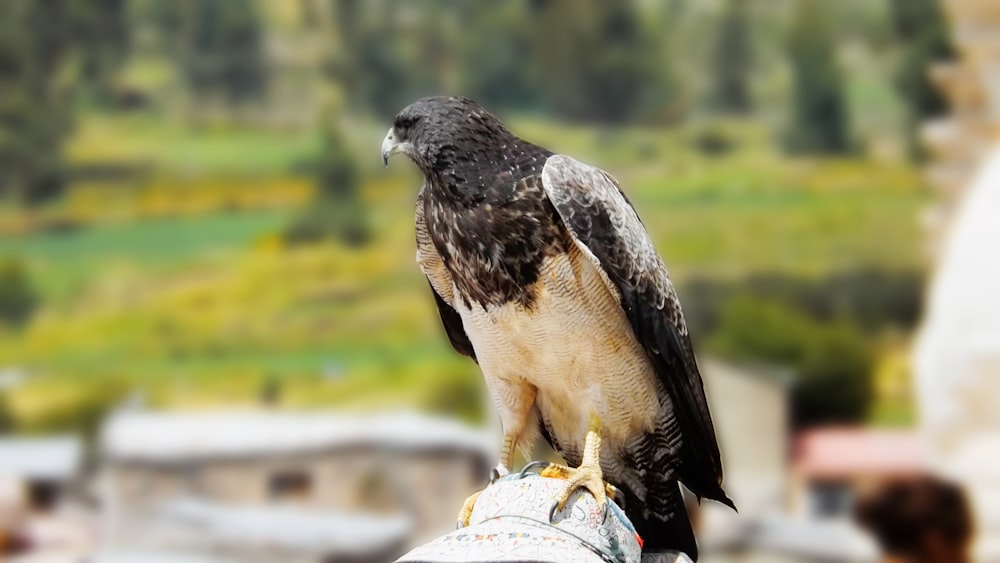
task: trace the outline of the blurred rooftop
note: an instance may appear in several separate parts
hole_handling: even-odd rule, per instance
[[[493,449],[493,441],[489,433],[472,429],[454,420],[411,412],[384,414],[356,414],[321,412],[299,412],[256,410],[224,410],[196,412],[120,412],[110,417],[102,432],[102,451],[113,460],[141,460],[173,463],[208,458],[246,457],[362,446],[401,450],[463,449],[489,456]]]
[[[22,479],[63,481],[71,479],[77,475],[80,470],[83,457],[82,441],[72,436],[56,436],[43,438],[25,437],[12,437],[0,438],[0,475]]]
[[[918,473],[925,467],[925,457],[920,436],[915,430],[870,428],[824,428],[804,432],[797,437],[794,469],[802,475],[811,478],[840,478],[861,475],[887,477]]]

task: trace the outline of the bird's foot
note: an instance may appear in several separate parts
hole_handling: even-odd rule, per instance
[[[607,512],[607,502],[609,498],[616,501],[621,497],[620,490],[603,480],[603,473],[598,464],[583,465],[576,469],[556,464],[551,464],[541,472],[541,476],[568,480],[566,486],[557,498],[550,511],[549,518],[553,519],[556,513],[564,509],[573,492],[582,488],[590,492],[596,500],[603,513]]]
[[[464,502],[458,514],[456,525],[456,529],[460,529],[468,526],[471,515],[476,502],[483,491],[477,491],[468,497]]]
[[[484,489],[474,493],[466,498],[458,514],[456,525],[456,529],[460,529],[468,526],[472,512],[477,501]],[[491,470],[490,477],[487,487],[509,473],[506,467],[501,464]]]

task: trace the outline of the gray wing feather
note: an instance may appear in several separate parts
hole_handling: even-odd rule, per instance
[[[542,173],[542,183],[547,195],[576,243],[607,277],[609,288],[618,298],[636,336],[647,352],[660,380],[668,394],[682,434],[680,478],[696,494],[732,505],[721,488],[722,468],[713,425],[679,301],[666,269],[639,217],[612,177],[604,171],[563,155],[554,155],[548,159]]]

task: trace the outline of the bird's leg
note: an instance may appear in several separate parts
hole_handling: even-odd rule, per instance
[[[579,488],[583,488],[589,491],[597,501],[602,510],[606,509],[608,497],[615,498],[617,490],[609,484],[605,483],[600,465],[600,451],[601,445],[600,420],[596,415],[591,417],[589,429],[586,436],[582,461],[579,467],[575,469],[554,464],[542,471],[542,476],[562,478],[568,481],[562,493],[558,496],[550,514],[550,518],[557,512],[563,509],[572,493]]]
[[[490,485],[500,478],[509,474],[513,464],[514,454],[516,446],[516,435],[509,432],[505,432],[498,465],[491,470]],[[462,528],[467,526],[476,502],[482,492],[482,489],[468,496],[459,512],[457,521],[456,528]]]
[[[531,385],[522,380],[506,381],[495,378],[486,378],[487,385],[497,404],[500,412],[504,435],[498,465],[491,471],[490,484],[511,472],[515,455],[523,431],[531,419],[537,390]],[[466,527],[473,508],[481,492],[481,490],[467,498],[458,515],[457,528]],[[519,445],[525,448],[525,443]]]
[[[509,432],[505,432],[498,464],[493,471],[491,482],[496,480],[509,474],[513,466],[513,462],[516,448],[517,436],[513,433]]]

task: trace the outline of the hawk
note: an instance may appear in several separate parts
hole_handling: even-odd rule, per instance
[[[503,439],[497,473],[509,473],[516,449],[528,456],[537,437],[542,436],[566,461],[567,488],[556,504],[561,510],[573,490],[586,488],[603,504],[607,502],[607,481],[623,492],[627,513],[649,548],[681,549],[694,559],[697,550],[678,481],[700,497],[735,507],[722,488],[722,467],[714,428],[680,304],[666,269],[640,219],[614,178],[605,171],[518,138],[490,113],[466,97],[432,97],[416,101],[399,112],[381,146],[384,163],[396,152],[409,156],[425,176],[416,204],[417,263],[429,281],[445,330],[455,350],[477,361],[502,421]],[[467,520],[473,496],[459,516]]]

